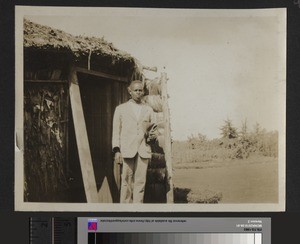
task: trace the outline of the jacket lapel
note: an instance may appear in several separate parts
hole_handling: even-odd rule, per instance
[[[137,121],[137,119],[134,113],[131,103],[130,99],[127,103],[127,109],[126,109],[128,113],[128,115],[132,117],[133,119]]]

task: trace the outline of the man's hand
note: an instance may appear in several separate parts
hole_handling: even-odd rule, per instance
[[[158,135],[158,133],[157,124],[153,124],[147,129],[146,138],[146,142],[149,143],[151,141],[155,141],[157,139]]]
[[[123,164],[123,160],[122,156],[120,152],[117,152],[115,153],[114,162],[121,165]]]

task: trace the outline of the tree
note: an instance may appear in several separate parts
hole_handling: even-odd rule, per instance
[[[199,139],[200,143],[203,143],[207,141],[207,139],[206,135],[199,133],[198,134],[198,141]]]
[[[262,129],[259,123],[257,121],[256,124],[254,126],[254,133],[255,135],[259,135],[261,133]]]
[[[189,147],[193,149],[198,148],[204,143],[208,140],[207,139],[206,135],[199,133],[197,135],[191,134],[191,136],[188,136],[188,139]]]
[[[237,138],[238,134],[237,132],[237,128],[233,126],[232,121],[229,119],[228,119],[224,121],[225,124],[220,128],[222,137],[225,138],[231,139],[233,138]]]
[[[242,124],[240,134],[241,138],[245,138],[248,134],[248,128],[247,119],[246,117],[244,121],[242,121]]]

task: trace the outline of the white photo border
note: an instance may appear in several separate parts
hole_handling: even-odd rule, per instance
[[[15,6],[15,60],[15,126],[15,211],[65,211],[94,212],[98,211],[103,212],[262,212],[285,211],[285,180],[285,167],[286,117],[286,8],[262,9],[253,9],[223,10],[212,9],[206,10],[192,9],[188,10],[170,9],[115,8],[105,8],[104,12],[108,15],[115,14],[124,14],[144,15],[145,13],[149,15],[166,15],[175,13],[178,15],[197,15],[200,13],[205,17],[233,16],[242,17],[246,15],[250,15],[254,17],[273,16],[277,17],[278,35],[280,35],[279,42],[279,66],[278,75],[280,82],[280,105],[279,112],[280,116],[278,124],[279,137],[278,176],[279,188],[278,186],[279,197],[278,195],[279,202],[272,204],[189,204],[124,204],[114,203],[110,204],[100,203],[46,203],[24,202],[24,176],[23,159],[24,149],[23,126],[23,64],[23,20],[25,15],[70,15],[74,16],[87,15],[97,15],[102,8],[94,7],[47,7],[25,6]]]

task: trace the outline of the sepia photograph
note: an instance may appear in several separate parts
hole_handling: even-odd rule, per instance
[[[285,211],[286,49],[286,8],[262,9],[165,9],[141,8],[64,7],[15,6],[15,95],[15,211],[102,211],[129,212],[230,211]]]

